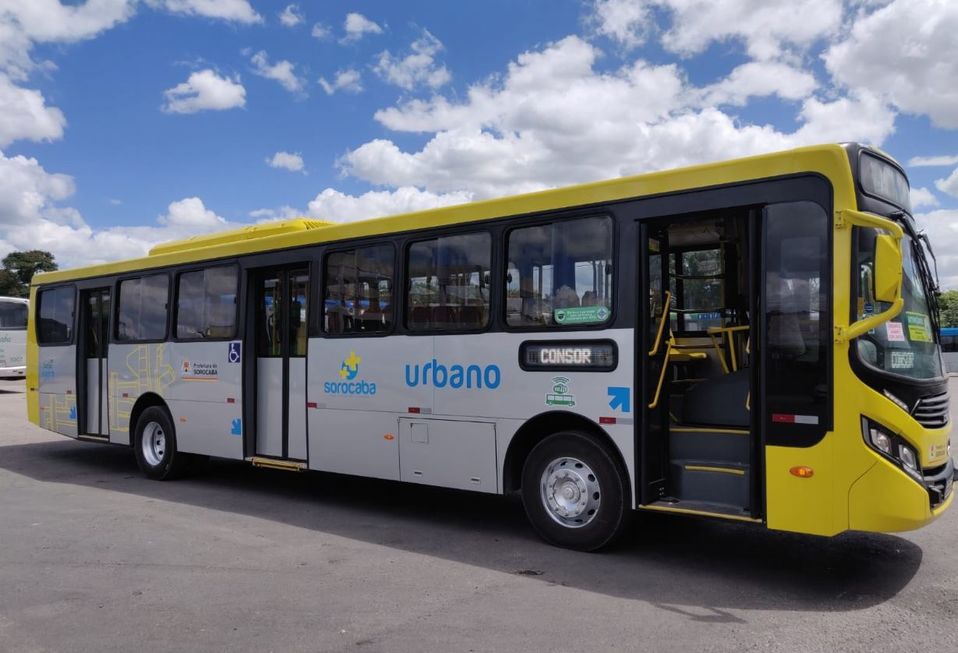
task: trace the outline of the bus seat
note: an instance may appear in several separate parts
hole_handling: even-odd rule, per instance
[[[747,427],[750,425],[750,415],[747,406],[750,387],[750,370],[746,368],[730,373],[704,380],[691,387],[685,395],[683,403],[683,423],[719,426]]]
[[[409,324],[415,327],[429,327],[432,310],[429,306],[421,306],[413,306],[409,318]]]

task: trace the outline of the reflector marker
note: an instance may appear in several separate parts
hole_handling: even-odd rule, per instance
[[[809,424],[814,425],[819,424],[819,417],[814,415],[804,415],[788,414],[772,413],[772,422],[777,423]]]

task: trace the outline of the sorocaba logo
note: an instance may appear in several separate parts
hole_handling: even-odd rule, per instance
[[[376,384],[363,380],[355,381],[359,374],[359,365],[363,360],[352,350],[349,356],[341,363],[338,373],[340,380],[325,382],[323,386],[324,393],[334,395],[365,396],[372,396],[376,394]]]
[[[346,381],[352,381],[358,375],[359,365],[362,359],[353,351],[347,359],[343,361],[339,371],[339,376]]]

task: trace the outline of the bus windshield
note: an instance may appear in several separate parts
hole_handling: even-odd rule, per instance
[[[899,315],[858,339],[857,349],[860,357],[865,363],[881,371],[920,380],[940,378],[944,374],[937,340],[938,336],[929,295],[931,291],[921,271],[923,252],[919,243],[909,236],[902,239],[903,269],[902,294],[905,303]],[[859,272],[858,315],[860,319],[887,309],[889,304],[875,301],[871,296],[874,276],[874,250],[876,231],[872,229],[861,229],[858,250]]]

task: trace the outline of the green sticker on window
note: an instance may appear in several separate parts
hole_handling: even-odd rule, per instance
[[[914,312],[906,312],[906,322],[908,326],[908,335],[910,340],[914,342],[933,342],[932,331],[929,317],[926,314]]]
[[[553,310],[555,322],[562,325],[585,324],[606,322],[610,315],[610,310],[604,306],[584,306],[582,307],[576,307],[558,308]]]

